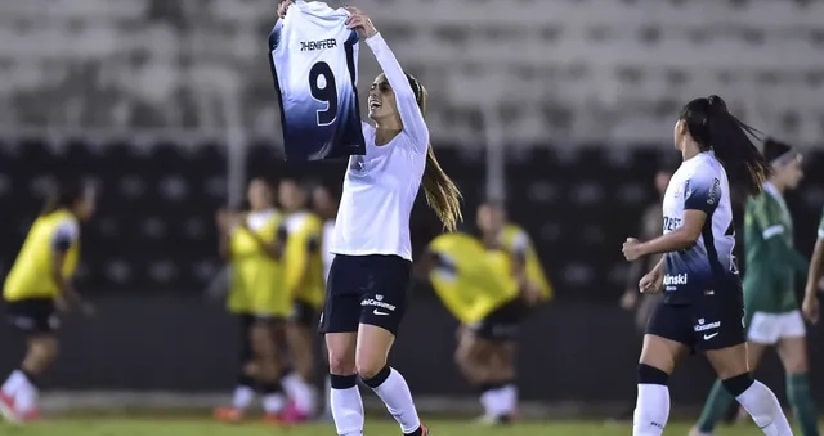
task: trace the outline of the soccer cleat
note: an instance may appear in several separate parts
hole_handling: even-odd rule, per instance
[[[244,411],[240,409],[232,407],[224,407],[214,410],[214,418],[219,421],[226,422],[241,422],[244,418]]]
[[[287,405],[281,416],[281,418],[284,423],[293,424],[302,423],[311,420],[311,415],[298,409],[295,405],[295,403],[290,401]]]
[[[0,416],[1,414],[6,421],[13,423],[19,423],[22,421],[21,417],[17,414],[14,398],[6,394],[7,393],[0,392]]]
[[[20,422],[26,423],[31,422],[38,421],[42,419],[42,415],[37,409],[24,412],[20,413],[19,416]]]

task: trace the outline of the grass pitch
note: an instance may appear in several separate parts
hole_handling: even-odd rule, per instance
[[[120,419],[108,418],[97,419],[79,418],[50,420],[23,426],[15,426],[0,422],[0,435],[7,436],[279,436],[335,436],[335,429],[330,423],[308,424],[289,428],[269,426],[252,422],[241,424],[223,424],[204,419],[158,418]],[[428,423],[434,436],[625,436],[631,433],[630,424],[607,424],[595,421],[584,422],[580,421],[527,422],[505,427],[489,427],[465,421],[449,420],[435,420]],[[366,423],[365,436],[394,436],[401,434],[395,422],[371,420]],[[723,427],[716,432],[716,436],[739,436],[761,434],[751,423],[729,427]],[[691,423],[674,422],[669,425],[663,435],[686,436]]]

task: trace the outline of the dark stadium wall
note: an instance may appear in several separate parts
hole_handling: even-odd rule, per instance
[[[233,383],[236,358],[235,346],[237,335],[233,321],[219,305],[194,298],[122,295],[98,300],[99,312],[95,318],[66,317],[61,331],[62,345],[58,364],[45,379],[46,387],[64,390],[116,390],[205,392],[228,391]],[[524,326],[519,361],[522,398],[529,400],[607,402],[630,401],[634,398],[635,368],[639,350],[639,339],[633,328],[632,316],[615,307],[573,303],[557,303],[535,311]],[[436,300],[423,296],[414,299],[400,333],[400,337],[391,362],[403,371],[416,393],[452,396],[473,395],[474,391],[457,373],[453,360],[456,323]],[[672,380],[673,398],[684,403],[699,403],[704,397],[711,383],[710,370],[700,357],[685,361]],[[13,368],[21,356],[23,342],[8,329],[0,329],[0,369],[3,373]],[[783,393],[783,379],[774,357],[760,371],[776,390]],[[813,367],[824,357],[820,332],[813,330],[810,339]],[[814,391],[824,400],[824,379],[813,372]]]

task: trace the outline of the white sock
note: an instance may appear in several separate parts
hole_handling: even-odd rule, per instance
[[[273,414],[281,412],[284,408],[285,404],[285,398],[283,393],[278,392],[276,393],[272,393],[264,394],[262,400],[263,409],[265,413],[269,414]]]
[[[364,413],[362,400],[358,386],[344,389],[330,389],[330,401],[334,423],[339,436],[359,436],[363,435],[364,420]]]
[[[401,374],[391,367],[388,378],[380,385],[372,389],[379,396],[386,406],[389,412],[396,420],[399,424],[403,433],[411,433],[417,430],[420,426],[420,422],[410,390],[406,381]]]
[[[281,383],[288,397],[293,400],[295,396],[295,391],[298,389],[296,385],[299,383],[300,378],[295,372],[291,372],[282,377]]]
[[[489,415],[497,417],[503,416],[507,414],[507,396],[503,386],[489,391],[486,393],[487,397],[487,402],[489,410]]]
[[[244,410],[249,408],[254,398],[255,394],[254,390],[250,386],[238,385],[235,389],[233,396],[232,404],[235,409]]]
[[[2,387],[2,392],[9,396],[14,396],[21,387],[28,382],[24,374],[19,370],[14,370],[9,376],[5,382]]]
[[[38,395],[39,394],[38,389],[26,380],[18,389],[14,396],[15,406],[20,413],[26,413],[36,410]]]
[[[498,414],[496,410],[494,401],[495,391],[493,390],[486,390],[481,394],[480,399],[481,404],[483,408],[484,414],[486,416],[494,416]]]
[[[637,400],[633,418],[633,436],[661,436],[667,423],[670,406],[670,399],[667,385],[653,384],[639,384]]]
[[[508,384],[503,387],[499,390],[499,394],[501,403],[501,408],[504,415],[512,415],[515,411],[517,403],[517,387],[513,384]]]
[[[782,409],[779,402],[774,394],[768,387],[755,380],[751,386],[737,397],[736,399],[741,405],[751,416],[756,425],[760,428],[765,435],[770,436],[792,436],[792,430]]]
[[[316,407],[316,394],[314,388],[308,383],[304,381],[302,377],[295,373],[291,373],[283,378],[282,383],[285,390],[290,399],[294,402],[295,407],[301,412],[308,414],[314,414]]]

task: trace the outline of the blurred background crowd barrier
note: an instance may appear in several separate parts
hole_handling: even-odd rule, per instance
[[[465,216],[471,226],[476,205],[490,192],[505,193],[511,217],[529,231],[556,289],[557,300],[531,317],[523,333],[521,396],[532,401],[607,403],[632,399],[639,342],[631,316],[618,307],[627,268],[619,249],[624,238],[637,233],[643,208],[658,198],[651,181],[657,168],[679,158],[671,143],[672,126],[682,103],[699,95],[722,94],[735,114],[764,132],[805,148],[806,181],[787,199],[796,220],[797,247],[810,254],[824,193],[824,1],[738,0],[358,0],[352,3],[370,13],[405,68],[423,80],[431,97],[427,117],[440,161],[465,193]],[[75,390],[211,392],[229,388],[235,368],[234,327],[220,304],[203,297],[221,269],[213,218],[216,208],[239,203],[246,177],[300,172],[310,179],[335,184],[345,171],[340,162],[286,167],[281,157],[279,116],[266,54],[266,37],[274,22],[275,0],[0,0],[0,272],[7,272],[41,203],[43,190],[61,174],[95,178],[101,190],[98,214],[84,229],[79,288],[100,303],[100,315],[91,321],[68,319],[61,360],[49,377],[50,385]],[[417,286],[395,358],[417,392],[448,399],[471,392],[452,365],[455,324],[425,284]],[[698,403],[709,388],[709,371],[701,364],[692,364],[673,381],[674,396]],[[416,252],[440,230],[429,210],[418,204],[413,212],[412,231]],[[10,332],[0,328],[0,373],[11,368],[20,358]],[[361,50],[360,85],[363,90],[378,71],[368,50]],[[810,332],[814,368],[824,352],[818,331]],[[813,376],[820,402],[824,397],[824,379]]]

